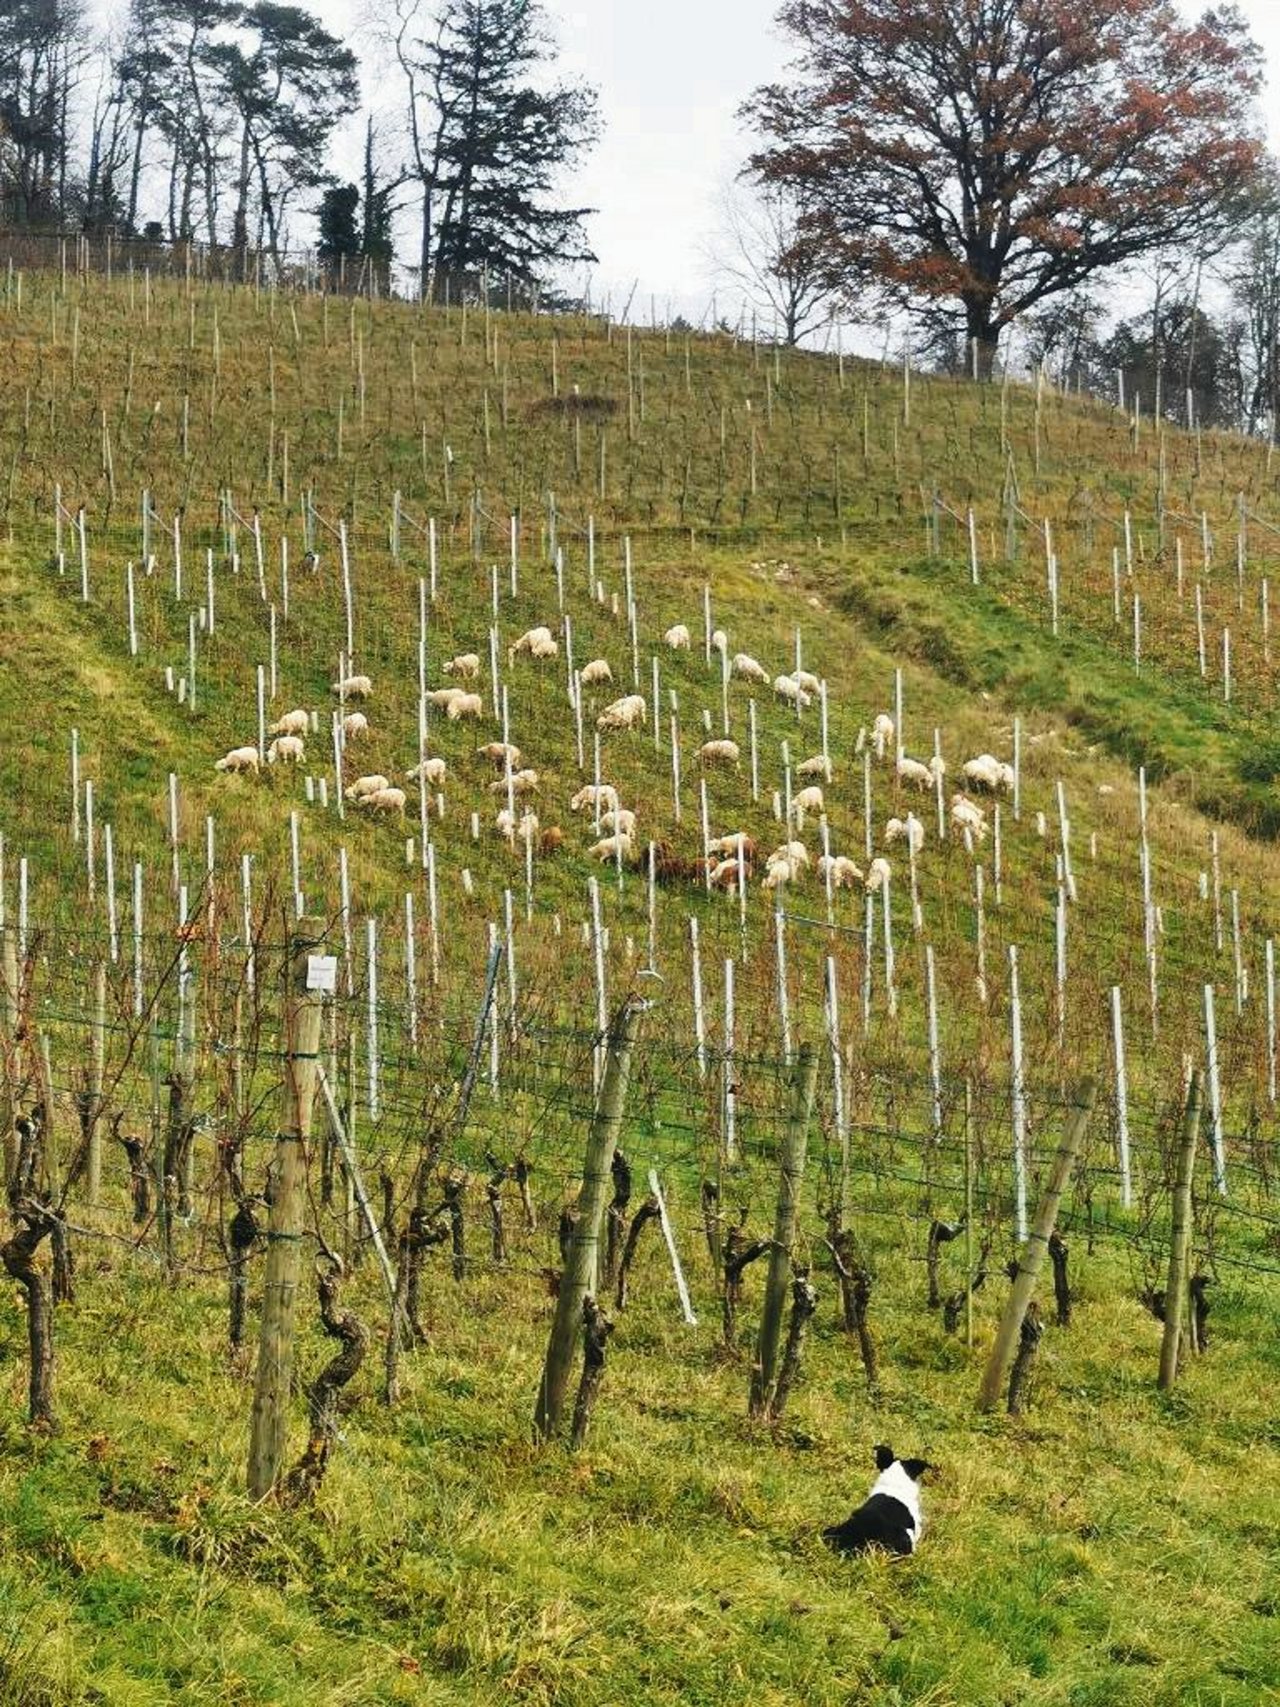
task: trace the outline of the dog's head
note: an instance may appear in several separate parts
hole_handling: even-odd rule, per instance
[[[876,1446],[874,1454],[877,1470],[882,1474],[895,1464],[899,1464],[902,1470],[911,1481],[919,1483],[926,1472],[936,1470],[937,1466],[922,1458],[899,1459],[890,1445],[881,1443]]]

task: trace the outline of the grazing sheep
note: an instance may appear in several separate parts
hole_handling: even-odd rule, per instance
[[[893,744],[896,732],[894,721],[887,713],[881,712],[875,718],[872,727],[872,738],[877,758],[883,761],[887,748]]]
[[[564,838],[564,831],[558,826],[551,826],[541,832],[539,840],[539,851],[543,854],[550,854],[556,852],[563,846]]]
[[[629,837],[634,837],[636,826],[636,814],[634,810],[619,807],[602,813],[601,818],[601,830],[610,833],[620,833]]]
[[[515,796],[538,792],[540,783],[539,773],[531,768],[512,772],[510,780],[511,793]],[[489,784],[491,793],[505,793],[509,787],[505,776]]]
[[[1001,790],[1012,791],[1015,779],[1012,766],[1002,762],[990,754],[985,753],[965,762],[962,768],[962,776],[966,785],[987,792],[995,793]]]
[[[818,863],[818,876],[825,883],[829,876],[832,889],[850,889],[863,882],[863,873],[852,860],[842,855],[822,855]]]
[[[538,839],[539,831],[539,821],[535,813],[528,811],[522,812],[518,820],[509,808],[504,808],[498,814],[494,824],[497,831],[512,847],[517,840],[530,845]]]
[[[367,797],[391,786],[390,779],[377,773],[357,777],[345,790],[345,798],[350,801],[359,802]]]
[[[751,655],[744,653],[737,653],[732,660],[732,673],[737,677],[761,684],[768,684],[770,678],[764,667]]]
[[[593,808],[598,805],[602,811],[615,810],[619,803],[616,789],[610,784],[588,784],[579,790],[570,801],[570,810],[575,813],[587,808]]]
[[[804,843],[797,840],[792,840],[783,844],[770,855],[768,863],[772,863],[780,860],[787,860],[807,869],[810,863],[810,857]]]
[[[768,889],[773,890],[797,880],[800,875],[802,868],[799,863],[790,859],[773,857],[767,864],[762,886]]]
[[[689,649],[691,645],[690,631],[686,625],[681,623],[673,626],[666,631],[663,637],[668,647],[672,649]]]
[[[934,785],[934,771],[931,766],[910,757],[904,756],[897,761],[896,770],[899,781],[925,791]]]
[[[373,691],[371,679],[365,675],[352,675],[331,684],[331,691],[345,699],[370,697]]]
[[[723,656],[727,654],[729,644],[727,634],[721,629],[715,629],[711,635],[710,641],[711,649],[718,652]]]
[[[807,814],[811,812],[821,815],[825,809],[825,802],[822,788],[816,785],[810,785],[798,791],[793,797],[791,803],[791,815],[797,829],[802,829]]]
[[[464,694],[466,690],[456,687],[448,687],[429,691],[425,696],[426,702],[436,708],[447,710],[456,698]]]
[[[538,626],[523,633],[512,646],[508,648],[508,662],[512,663],[517,655],[527,655],[536,660],[554,658],[558,653],[558,645],[550,629],[545,626]]]
[[[616,860],[620,856],[625,863],[633,859],[634,847],[633,838],[620,832],[597,841],[588,851],[589,856],[603,862]]]
[[[632,694],[623,697],[606,707],[596,720],[596,728],[601,732],[629,730],[644,722],[646,715],[646,701],[642,695]]]
[[[461,680],[473,680],[479,677],[480,669],[480,660],[479,655],[472,653],[458,655],[443,664],[443,672],[447,675],[456,676]]]
[[[520,768],[522,757],[521,750],[513,744],[495,741],[484,744],[476,749],[477,755],[488,759],[504,770],[508,759],[513,769]]]
[[[709,841],[707,850],[709,854],[722,857],[741,857],[748,861],[752,861],[756,858],[758,850],[756,841],[745,833],[736,832],[730,835],[713,838]]]
[[[272,741],[267,751],[267,763],[273,765],[278,762],[301,763],[305,757],[304,744],[301,738],[295,735],[282,735]]]
[[[720,738],[707,741],[700,747],[698,755],[703,765],[729,765],[737,768],[740,763],[740,749],[737,742],[726,738]]]
[[[405,814],[407,798],[404,790],[394,786],[388,786],[363,796],[358,803],[374,811]]]
[[[886,844],[891,845],[900,840],[905,840],[912,854],[918,855],[923,848],[925,837],[924,824],[910,812],[905,820],[895,817],[891,818],[886,825],[885,836]]]
[[[790,675],[780,675],[774,679],[773,685],[776,696],[787,703],[805,709],[812,703],[811,697]]]
[[[276,723],[271,726],[268,732],[274,735],[306,736],[310,730],[310,714],[304,709],[294,709],[284,714]]]
[[[714,866],[710,873],[710,882],[713,888],[737,893],[748,882],[751,876],[750,862],[746,860],[727,859]]]
[[[819,696],[821,692],[821,683],[820,679],[808,671],[798,669],[792,672],[792,678],[803,691],[815,697]]]
[[[870,862],[864,881],[865,890],[869,893],[874,893],[884,888],[891,878],[891,866],[887,859],[878,857]]]
[[[407,779],[422,782],[437,788],[444,784],[447,768],[446,761],[437,755],[425,759],[405,773]]]
[[[216,771],[237,773],[247,771],[258,772],[260,760],[256,746],[246,745],[232,749],[216,762],[214,767]]]
[[[481,695],[474,693],[458,692],[447,708],[447,716],[450,721],[457,721],[464,717],[480,718],[483,714],[483,701]]]
[[[980,840],[986,839],[987,831],[986,815],[984,810],[979,804],[963,794],[958,793],[952,798],[950,818],[953,827],[963,832],[968,831]]]
[[[818,778],[829,785],[833,779],[833,767],[829,757],[819,754],[807,759],[796,767],[796,776],[803,779]]]
[[[588,687],[608,683],[612,684],[613,678],[609,662],[601,657],[587,663],[580,672],[580,681],[583,686]]]
[[[364,713],[356,712],[345,715],[342,721],[343,739],[349,741],[354,738],[368,733],[369,729],[368,720]]]

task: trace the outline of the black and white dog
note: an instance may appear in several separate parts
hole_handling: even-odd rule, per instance
[[[867,1499],[844,1523],[825,1529],[823,1538],[829,1546],[843,1553],[858,1553],[877,1547],[896,1555],[907,1556],[916,1550],[923,1527],[919,1483],[925,1471],[934,1468],[927,1461],[917,1458],[898,1460],[890,1446],[882,1444],[875,1447],[875,1460],[879,1473]]]

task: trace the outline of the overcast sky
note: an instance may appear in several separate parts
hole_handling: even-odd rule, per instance
[[[598,208],[588,227],[599,260],[591,290],[598,301],[609,291],[616,307],[638,281],[637,311],[653,293],[661,314],[668,305],[697,319],[706,307],[714,284],[708,254],[717,221],[717,200],[750,148],[736,117],[738,106],[757,85],[778,75],[788,57],[788,46],[775,27],[776,0],[544,0],[558,30],[563,67],[598,87],[604,132],[601,142],[568,187],[572,199]],[[1273,70],[1266,103],[1273,139],[1280,145],[1280,0],[1240,0]],[[343,0],[319,0],[331,27],[341,29],[351,12]]]

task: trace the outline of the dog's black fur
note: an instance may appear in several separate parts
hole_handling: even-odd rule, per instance
[[[841,1524],[823,1530],[823,1540],[834,1549],[845,1554],[859,1553],[878,1548],[898,1556],[909,1556],[914,1551],[919,1539],[921,1524],[917,1486],[925,1472],[933,1467],[925,1460],[917,1458],[898,1460],[890,1447],[882,1444],[875,1448],[875,1459],[879,1475],[866,1501]]]

